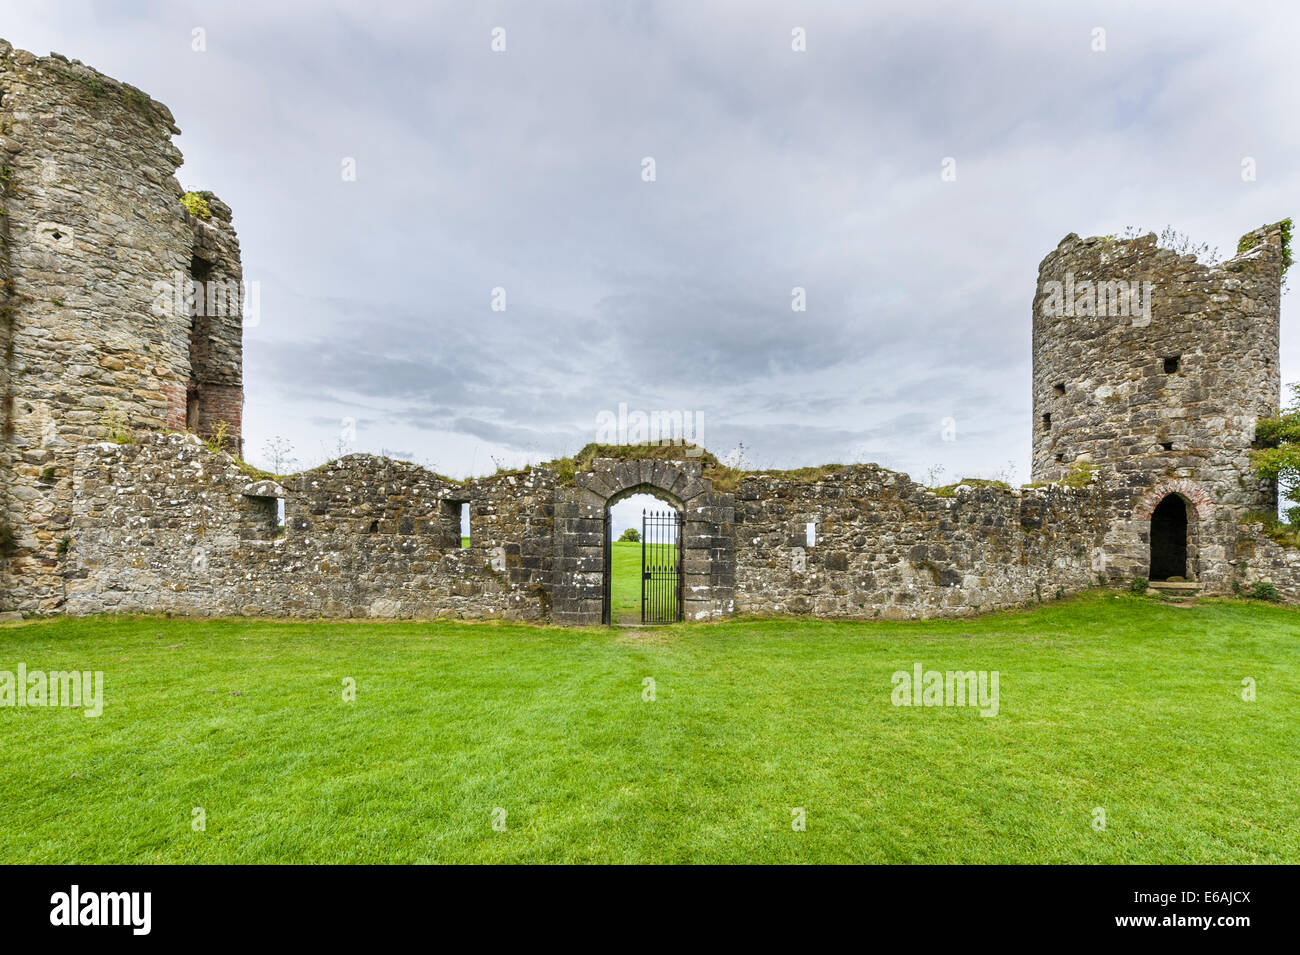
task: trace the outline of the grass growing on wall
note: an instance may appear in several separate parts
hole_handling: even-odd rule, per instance
[[[0,862],[901,862],[1300,862],[1295,715],[1300,709],[1300,612],[1270,605],[1220,600],[1173,607],[1144,597],[1099,593],[1032,610],[965,620],[912,623],[745,620],[634,631],[440,623],[78,618],[0,627],[0,667],[103,669],[107,704],[97,720],[69,710],[0,708],[0,741],[7,769],[0,777]],[[910,708],[891,705],[892,673],[924,668],[1000,671],[1000,712],[991,719],[968,708]],[[806,810],[807,831],[790,828],[795,807]],[[1242,701],[1242,679],[1256,682],[1257,701]],[[344,678],[356,680],[356,702],[342,701]],[[206,832],[190,828],[195,806],[206,813]],[[1106,810],[1105,832],[1091,826],[1098,806]],[[497,807],[506,811],[504,832],[491,828]],[[655,701],[643,701],[645,678],[655,680]]]

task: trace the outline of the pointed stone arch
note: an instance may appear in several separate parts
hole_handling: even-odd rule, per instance
[[[1137,518],[1143,520],[1150,520],[1160,502],[1171,494],[1177,494],[1189,504],[1189,521],[1207,521],[1213,518],[1215,506],[1208,493],[1197,483],[1189,479],[1175,479],[1163,482],[1142,494],[1137,503],[1134,513]]]
[[[1175,479],[1162,482],[1144,493],[1139,499],[1135,508],[1135,516],[1146,524],[1146,575],[1153,580],[1163,580],[1172,577],[1198,578],[1200,525],[1213,518],[1215,506],[1206,490],[1190,479]]]

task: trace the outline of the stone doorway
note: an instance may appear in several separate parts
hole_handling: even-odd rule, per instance
[[[1177,577],[1188,580],[1188,504],[1179,494],[1169,494],[1162,499],[1152,512],[1150,530],[1150,555],[1149,580],[1162,581]]]
[[[575,473],[570,484],[557,487],[555,502],[552,620],[566,626],[599,626],[607,619],[606,568],[610,530],[606,520],[609,506],[637,493],[651,494],[680,513],[680,616],[686,620],[706,620],[728,615],[734,610],[735,566],[733,531],[734,495],[715,491],[697,459],[643,458],[595,458],[587,470]]]
[[[682,620],[682,550],[680,546],[683,527],[681,509],[661,496],[641,492],[617,495],[609,501],[606,510],[606,535],[604,623],[615,625],[671,623]]]

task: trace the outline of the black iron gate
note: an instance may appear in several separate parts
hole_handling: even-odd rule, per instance
[[[607,625],[611,623],[612,601],[612,555],[611,532],[611,512],[607,506],[604,513],[604,528],[603,533],[604,549],[602,588],[602,623]]]
[[[683,616],[682,579],[681,515],[675,511],[643,511],[642,544],[642,623],[667,623],[681,621]]]

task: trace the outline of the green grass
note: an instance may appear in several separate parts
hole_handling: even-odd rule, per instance
[[[638,542],[613,541],[612,545],[611,566],[611,621],[616,622],[634,622],[640,620],[642,587],[641,574],[642,544]]]
[[[66,709],[0,708],[0,862],[944,862],[1227,863],[1300,861],[1299,781],[1300,613],[1283,607],[1225,600],[1176,607],[1143,597],[1098,593],[1025,612],[937,622],[840,623],[808,620],[739,620],[634,631],[492,624],[94,618],[0,626],[0,668],[103,669],[107,704],[97,720]],[[893,707],[891,674],[917,662],[928,668],[999,670],[1000,714],[984,719],[974,709]],[[1257,680],[1257,702],[1241,700],[1242,677]],[[791,808],[807,811],[807,831],[791,831]],[[205,808],[207,831],[191,831],[192,808]],[[1094,806],[1107,811],[1106,832],[1091,828]],[[356,702],[342,701],[343,679],[357,682]],[[505,831],[491,828],[494,807],[507,810]],[[657,684],[653,703],[641,698],[646,677]]]
[[[616,623],[639,623],[641,619],[642,579],[642,542],[613,541],[611,560],[611,620]],[[672,561],[674,547],[660,547],[662,557]]]

